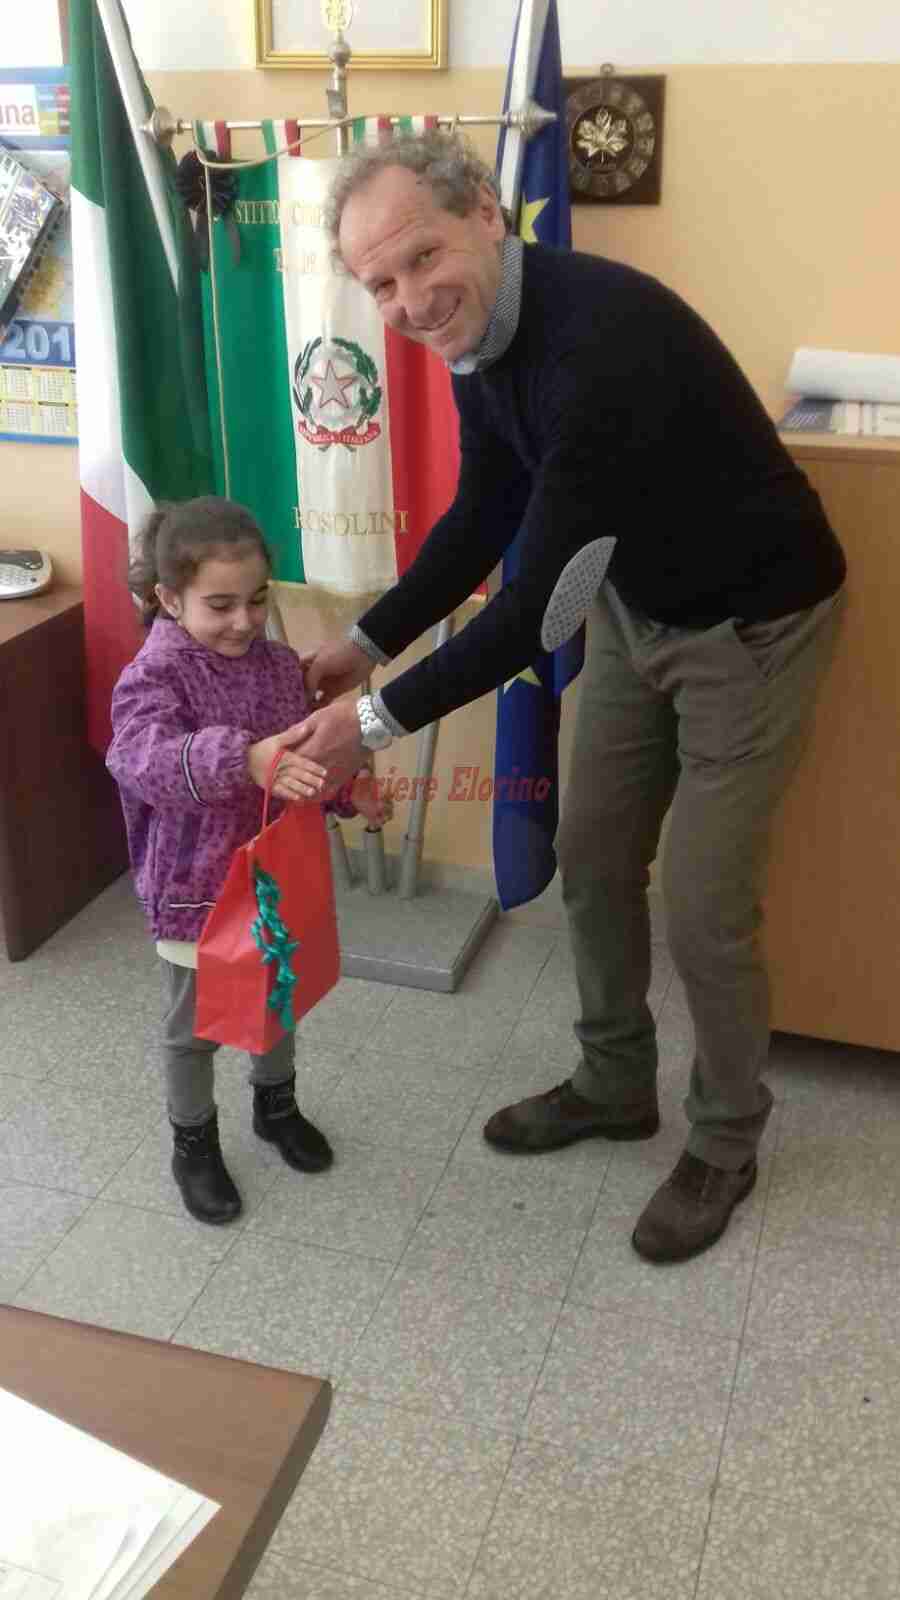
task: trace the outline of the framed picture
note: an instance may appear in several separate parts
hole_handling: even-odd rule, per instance
[[[350,70],[444,70],[447,64],[447,23],[449,0],[360,0],[346,35],[352,50]],[[324,22],[322,0],[256,0],[256,62],[259,67],[320,71],[331,66],[327,51],[333,36]]]

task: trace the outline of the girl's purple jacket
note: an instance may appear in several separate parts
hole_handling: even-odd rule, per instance
[[[247,747],[302,720],[310,712],[298,657],[289,646],[257,638],[243,658],[227,658],[199,643],[172,620],[157,617],[142,648],[117,681],[112,703],[113,736],[106,762],[120,789],[137,892],[155,939],[196,941],[224,882],[234,852],[261,828],[264,794],[247,772]],[[343,816],[355,815],[347,784],[324,807]],[[285,807],[274,799],[269,814],[272,821]]]

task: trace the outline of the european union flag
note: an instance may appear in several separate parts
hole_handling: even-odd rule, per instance
[[[562,692],[582,668],[584,653],[584,629],[553,654],[542,652],[527,670],[498,689],[493,827],[493,857],[498,896],[504,911],[531,900],[544,890],[556,872],[554,842],[559,816],[558,740]],[[503,128],[498,146],[497,169],[502,201],[526,243],[540,242],[563,247],[572,246],[562,74],[556,0],[520,0],[503,108],[519,110],[529,98],[558,118],[526,143],[520,134]],[[504,583],[515,577],[520,560],[517,539],[504,556],[502,574]]]

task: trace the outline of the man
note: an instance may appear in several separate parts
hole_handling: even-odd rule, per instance
[[[768,989],[759,947],[759,898],[770,820],[798,756],[834,628],[846,566],[823,510],[731,356],[700,317],[658,282],[614,262],[522,244],[507,234],[490,173],[455,137],[431,134],[352,157],[334,181],[328,226],[344,266],[370,291],[391,328],[434,349],[450,367],[460,420],[461,466],[456,499],[405,576],[360,619],[347,640],[326,645],[306,660],[308,681],[325,703],[307,722],[305,752],[336,772],[505,682],[589,619],[572,763],[558,852],[583,1014],[575,1028],[583,1056],[571,1080],[491,1116],[484,1137],[502,1151],[538,1153],[587,1137],[642,1140],[658,1129],[656,1032],[647,1003],[650,943],[646,888],[663,818],[672,809],[663,873],[669,941],[695,1024],[696,1052],[685,1106],[691,1129],[685,1151],[636,1224],[633,1245],[649,1261],[681,1260],[714,1243],[756,1180],[756,1151],[773,1099],[761,1078],[769,1043]],[[331,704],[459,605],[490,572],[521,527],[520,571],[461,633],[374,695]]]

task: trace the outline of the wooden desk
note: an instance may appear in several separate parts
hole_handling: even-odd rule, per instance
[[[835,658],[817,707],[814,734],[775,826],[766,907],[774,1027],[788,1032],[900,1051],[900,609],[900,441],[789,434],[783,439],[819,493],[848,556],[848,602]]]
[[[222,1508],[151,1592],[155,1600],[237,1600],[243,1593],[325,1426],[333,1393],[329,1382],[0,1305],[0,1386],[217,1501]]]
[[[99,755],[88,746],[85,730],[83,611],[80,589],[59,584],[42,594],[22,600],[0,602],[0,914],[9,959],[22,960],[128,867],[123,818],[116,788]]]

